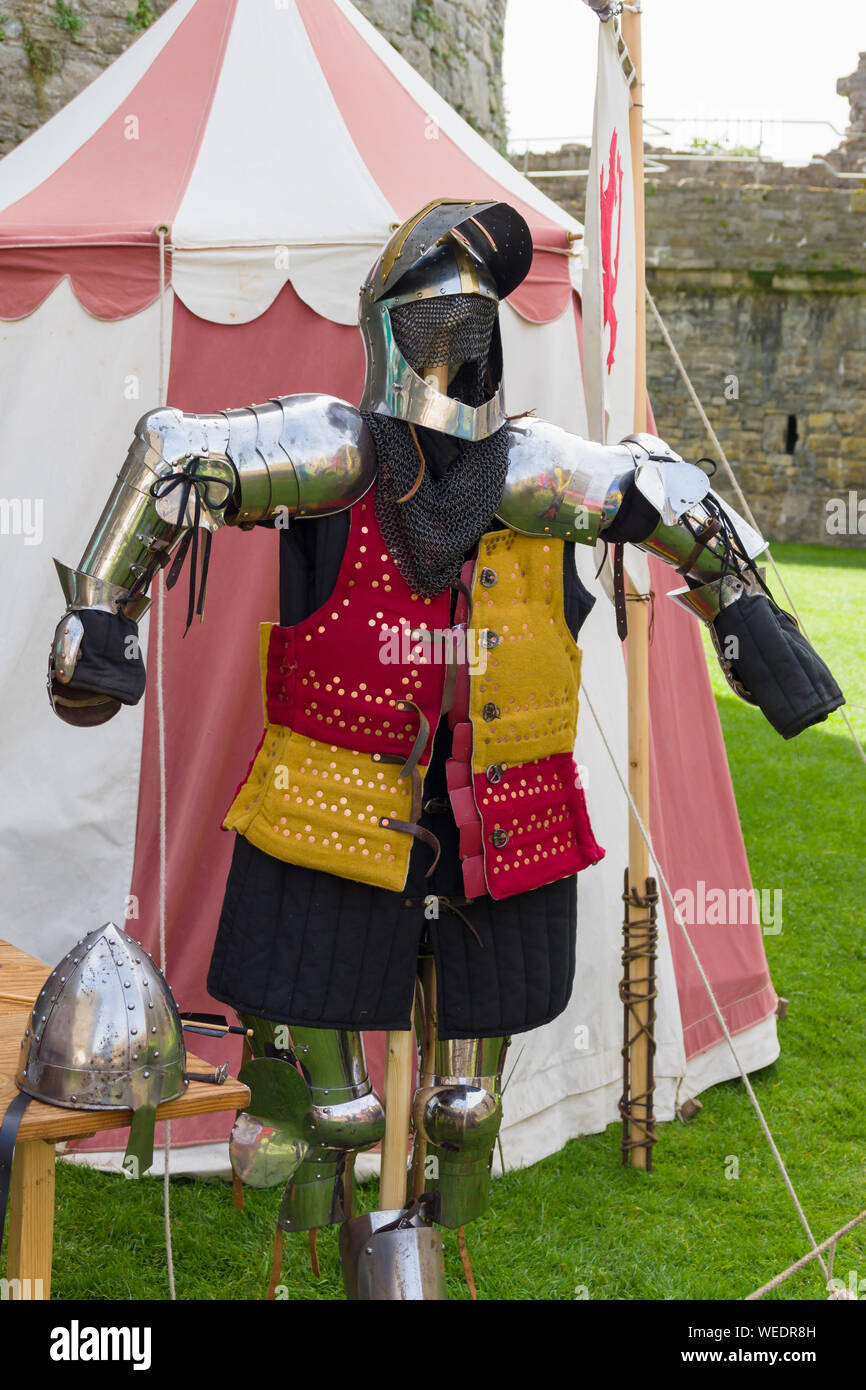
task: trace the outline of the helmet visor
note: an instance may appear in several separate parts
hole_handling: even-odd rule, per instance
[[[498,309],[496,300],[477,294],[458,294],[430,298],[391,307],[390,317],[395,340],[404,358],[419,375],[431,369],[442,366],[449,367],[449,378],[465,363],[486,362],[489,355]]]

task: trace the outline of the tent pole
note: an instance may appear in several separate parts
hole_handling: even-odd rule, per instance
[[[651,1035],[654,964],[648,938],[633,936],[625,943],[631,959],[626,971],[631,1004],[626,1004],[627,1054],[624,1064],[627,1081],[623,1160],[640,1169],[651,1167],[652,1141],[652,1057],[654,1042]],[[629,120],[630,145],[634,187],[635,234],[636,338],[634,428],[637,433],[647,429],[645,263],[645,230],[643,85],[640,11],[626,11],[622,18],[622,33],[635,71]],[[649,727],[649,598],[638,594],[631,581],[627,580],[629,622],[627,636],[629,788],[642,820],[648,827],[650,816]],[[629,821],[629,886],[634,903],[630,916],[641,918],[644,914],[633,894],[642,902],[647,893],[649,858],[647,848],[633,817]]]

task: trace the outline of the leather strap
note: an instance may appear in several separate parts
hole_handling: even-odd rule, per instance
[[[7,1107],[0,1130],[0,1244],[2,1244],[11,1178],[14,1149],[21,1118],[32,1097],[20,1091]]]
[[[413,823],[419,822],[422,812],[422,784],[420,774],[416,768],[412,770],[412,778],[411,785],[412,789],[410,818]]]
[[[185,522],[187,509],[191,494],[194,502],[193,527],[185,533],[177,550],[166,580],[166,589],[172,589],[180,576],[187,553],[191,551],[187,621],[184,637],[188,631],[195,615],[203,619],[203,614],[212,540],[212,532],[206,529],[202,543],[202,556],[198,595],[196,601],[196,581],[198,565],[199,532],[203,499],[206,499],[208,484],[215,482],[224,484],[224,479],[199,471],[200,459],[193,459],[186,470],[182,468],[158,479],[150,488],[151,496],[160,501],[178,488],[181,493],[178,511],[179,525]],[[224,510],[228,500],[228,496],[220,509]]]
[[[709,541],[719,534],[722,528],[722,524],[718,518],[713,518],[698,532],[695,545],[685,560],[677,567],[675,572],[683,576],[687,575]]]
[[[617,632],[621,642],[626,639],[628,631],[624,571],[624,547],[622,543],[613,543],[613,576],[614,602]]]
[[[456,915],[461,920],[471,933],[479,946],[483,948],[483,943],[478,933],[473,925],[466,916],[455,903],[448,898],[440,895],[438,899],[439,904]]]
[[[401,712],[415,711],[419,718],[419,728],[411,752],[402,767],[398,777],[402,778],[414,774],[421,756],[428,742],[430,733],[430,726],[427,717],[414,701],[398,700],[395,704],[395,708]]]
[[[434,854],[433,860],[426,872],[424,877],[430,877],[439,861],[441,850],[439,839],[427,828],[417,823],[411,823],[387,817],[380,819],[379,824],[383,829],[390,829],[409,834],[427,844]]]
[[[440,718],[444,715],[449,713],[453,707],[456,689],[457,673],[457,665],[452,648],[449,652],[449,659],[446,666],[443,694],[440,709]]]
[[[471,626],[474,608],[474,603],[471,591],[467,583],[461,577],[452,584],[451,588],[459,593],[464,599],[466,603],[466,618],[465,620],[467,629]]]
[[[441,848],[438,838],[428,829],[418,824],[422,811],[422,780],[417,764],[429,738],[430,731],[429,722],[423,712],[413,701],[396,701],[395,707],[400,711],[414,710],[418,713],[420,725],[412,751],[405,762],[396,755],[384,753],[372,754],[373,762],[385,762],[401,765],[400,778],[411,776],[411,798],[410,821],[403,821],[388,817],[380,819],[379,824],[382,828],[390,828],[400,832],[407,833],[427,844],[433,852],[434,857],[424,876],[429,878],[439,861]]]
[[[440,712],[440,718],[452,710],[455,696],[458,671],[458,663],[456,641],[452,640],[448,648],[448,653]],[[471,626],[473,607],[472,591],[462,577],[450,586],[464,601],[466,609],[465,625],[463,620],[452,629],[456,633],[463,632],[465,640]]]
[[[431,1212],[435,1198],[435,1193],[422,1193],[400,1212],[396,1218],[391,1222],[379,1227],[372,1233],[371,1240],[384,1233],[408,1228],[412,1226],[415,1219],[419,1218],[428,1223],[432,1220]]]
[[[408,501],[415,495],[419,488],[423,479],[426,468],[426,462],[417,435],[414,424],[410,422],[409,429],[417,451],[420,461],[419,471],[413,484],[409,491],[402,496],[396,499],[398,504],[402,504]]]
[[[422,807],[422,786],[420,774],[416,768],[411,768],[411,801],[410,817],[413,823],[420,818]],[[398,765],[404,770],[406,765],[399,756],[391,754],[372,754],[372,761]],[[399,823],[391,819],[390,824],[396,827]],[[406,775],[405,770],[398,774],[402,777]]]
[[[429,739],[430,727],[428,720],[418,705],[411,701],[399,700],[394,703],[394,708],[401,712],[414,711],[419,715],[419,729],[408,758],[404,760],[396,754],[374,752],[371,756],[373,762],[382,762],[401,766],[398,776],[402,779],[411,775],[413,779],[413,796],[414,794],[414,782],[418,762]]]

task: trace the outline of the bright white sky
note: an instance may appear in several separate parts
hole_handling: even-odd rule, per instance
[[[644,0],[643,31],[647,118],[704,118],[699,125],[670,126],[679,143],[688,145],[696,134],[714,139],[726,134],[730,143],[755,145],[760,137],[756,126],[743,123],[758,118],[828,121],[842,131],[848,122],[848,101],[835,93],[836,79],[855,70],[859,51],[866,49],[866,1],[857,0],[839,4],[832,0],[655,0]],[[591,134],[598,21],[583,0],[508,0],[504,60],[507,106],[512,147],[522,149],[525,137],[534,137],[534,147],[557,147],[563,137],[587,137]],[[830,150],[839,138],[824,126],[764,128],[765,151],[776,157],[795,159]],[[706,123],[711,116],[729,119],[727,128]]]

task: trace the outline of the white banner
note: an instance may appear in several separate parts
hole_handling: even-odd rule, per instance
[[[623,69],[623,44],[615,21],[599,25],[598,67],[592,150],[588,178],[584,255],[583,300],[584,378],[590,437],[601,443],[615,443],[634,429],[634,389],[636,348],[634,195],[629,135],[630,88]]]

